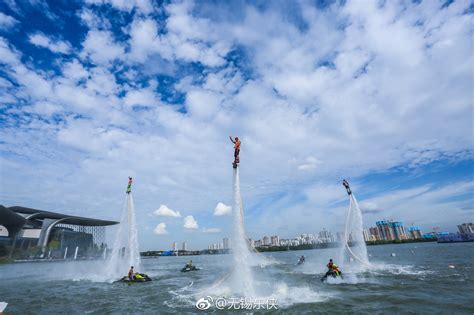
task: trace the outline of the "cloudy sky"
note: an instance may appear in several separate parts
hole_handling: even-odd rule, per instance
[[[135,179],[133,191],[140,229],[139,236],[142,249],[170,249],[172,241],[187,241],[190,248],[204,248],[228,235],[232,200],[232,145],[227,136],[238,135],[242,140],[240,169],[247,231],[252,239],[275,233],[284,238],[325,229],[341,230],[348,202],[340,180],[348,177],[363,210],[367,227],[384,218],[421,226],[427,232],[436,226],[454,232],[456,225],[474,218],[473,109],[473,6],[471,1],[204,1],[165,2],[149,0],[23,1],[5,0],[0,2],[0,203],[9,206],[18,205],[118,221],[125,196],[128,175]]]

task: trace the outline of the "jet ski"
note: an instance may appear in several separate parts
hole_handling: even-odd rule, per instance
[[[192,266],[190,267],[186,266],[182,268],[181,271],[182,272],[187,272],[200,270],[200,268],[195,267],[197,266]]]
[[[134,279],[131,279],[127,276],[125,276],[118,281],[120,282],[126,282],[130,283],[145,282],[152,281],[152,280],[148,275],[141,273],[136,273],[134,277]]]
[[[338,272],[331,270],[329,271],[321,278],[321,282],[322,282],[326,281],[328,277],[338,278],[339,276],[342,280],[343,276],[342,278],[342,272]]]

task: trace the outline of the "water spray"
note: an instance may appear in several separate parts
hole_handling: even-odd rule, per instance
[[[366,247],[362,232],[363,230],[362,214],[355,197],[350,188],[348,181],[344,179],[342,183],[345,188],[347,193],[349,197],[350,204],[346,220],[345,230],[344,237],[344,243],[343,250],[346,249],[354,259],[360,263],[365,266],[369,266]],[[354,232],[355,229],[357,233],[355,233],[356,240],[355,241],[360,253],[356,254],[349,246],[349,238],[350,234]]]
[[[122,275],[130,266],[134,266],[136,270],[140,270],[141,260],[139,250],[137,229],[135,211],[131,188],[133,181],[131,176],[129,179],[126,191],[126,196],[119,226],[114,243],[114,245],[110,260],[107,266],[107,272],[108,278],[116,278]],[[127,249],[124,254],[123,248]],[[127,239],[125,240],[125,234],[127,234]],[[129,227],[126,229],[123,227],[125,226]],[[106,258],[106,251],[104,255]]]

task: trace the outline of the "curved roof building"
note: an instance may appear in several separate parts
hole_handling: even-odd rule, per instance
[[[105,236],[105,226],[110,226],[120,223],[115,221],[103,220],[64,214],[48,211],[18,206],[6,207],[0,204],[0,236],[10,241],[14,248],[16,242],[20,239],[28,239],[29,243],[34,242],[43,249],[43,255],[45,249],[50,241],[53,234],[57,234],[61,249],[64,244],[72,244],[82,237],[81,246],[88,246],[97,245],[103,243]],[[85,237],[88,241],[84,242]]]

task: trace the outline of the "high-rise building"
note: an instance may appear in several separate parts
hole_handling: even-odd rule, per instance
[[[393,221],[383,220],[381,221],[377,221],[376,223],[378,235],[380,240],[384,240],[388,241],[395,240],[405,240],[408,238],[407,235],[408,234],[402,222],[398,221]],[[372,230],[374,232],[374,236],[376,231]]]
[[[371,235],[369,229],[364,229],[363,232],[364,241],[366,242],[371,241]]]
[[[182,249],[183,251],[187,251],[187,244],[188,243],[184,242],[182,244]]]
[[[394,234],[395,239],[398,240],[406,240],[407,238],[405,227],[404,227],[402,222],[397,221],[395,222],[391,222],[391,224]]]
[[[271,245],[274,246],[279,246],[280,243],[279,236],[271,236]]]
[[[266,246],[270,245],[270,240],[268,236],[264,236],[263,239],[263,245],[268,245]]]
[[[409,228],[408,231],[409,232],[408,235],[410,239],[421,239],[422,237],[422,233],[419,227],[415,226],[413,226]]]
[[[376,227],[371,227],[370,229],[369,227],[369,232],[373,240],[382,240],[381,236],[380,235],[379,229]]]
[[[376,224],[379,231],[380,236],[381,234],[381,239],[384,240],[390,241],[391,240],[395,240],[395,234],[394,232],[390,221],[382,220],[384,221],[377,221]]]
[[[465,223],[458,225],[458,227],[459,233],[464,234],[474,233],[474,224],[472,223]]]
[[[227,238],[223,238],[223,249],[229,249],[229,239]]]
[[[324,229],[322,230],[324,231],[320,231],[318,235],[321,243],[325,243],[334,242],[335,240],[335,238],[331,232]]]
[[[172,243],[173,251],[177,251],[177,243],[175,242]]]

